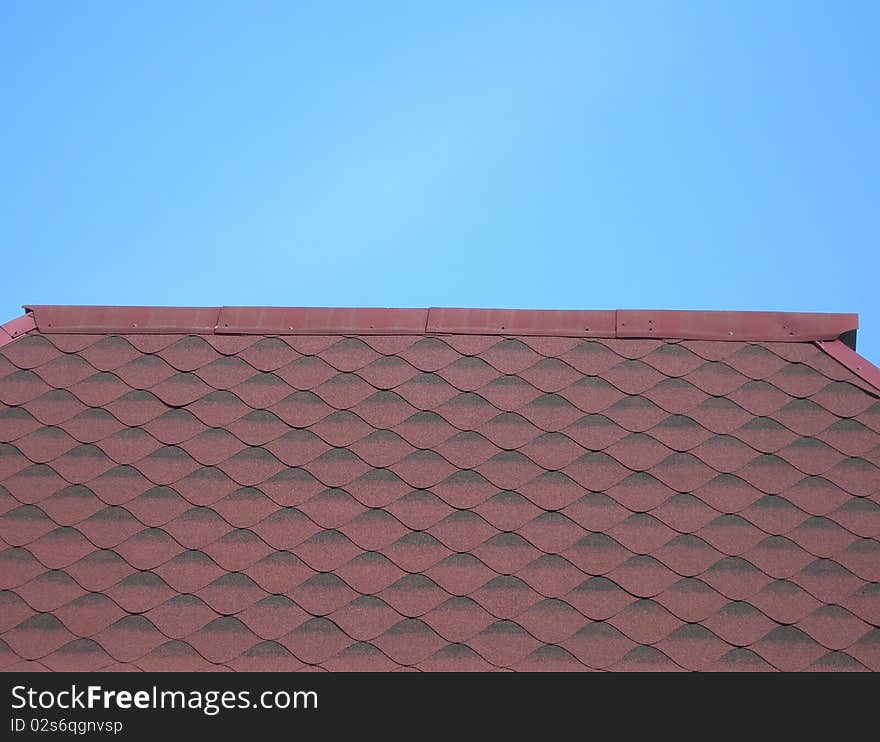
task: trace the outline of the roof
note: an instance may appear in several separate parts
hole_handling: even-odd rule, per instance
[[[854,351],[856,315],[709,312],[78,307],[36,306],[0,329],[0,664],[2,669],[285,670],[644,670],[880,670],[880,372]]]

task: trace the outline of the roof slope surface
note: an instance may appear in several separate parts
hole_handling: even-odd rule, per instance
[[[659,337],[591,337],[592,329],[548,325],[525,315],[455,320],[432,331],[411,315],[347,314],[350,332],[337,320],[293,328],[287,315],[239,315],[240,334],[221,334],[216,316],[170,315],[152,324],[118,313],[88,320],[66,308],[37,308],[35,322],[16,325],[0,355],[0,669],[273,670],[644,670],[880,670],[880,399],[866,377],[827,352],[805,331],[786,340],[670,340]],[[697,317],[678,324],[699,332]]]

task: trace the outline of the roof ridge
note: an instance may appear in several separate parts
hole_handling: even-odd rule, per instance
[[[855,332],[858,326],[858,314],[736,311],[645,310],[590,310],[419,308],[221,307],[185,307],[24,305],[40,333],[151,333],[308,335],[335,334],[382,334],[423,335],[440,334],[515,335],[577,337],[784,342],[832,341]]]

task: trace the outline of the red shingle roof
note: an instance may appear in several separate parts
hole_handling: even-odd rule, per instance
[[[748,313],[206,308],[35,307],[0,331],[0,664],[3,669],[300,669],[545,670],[636,669],[880,669],[880,374],[850,348],[856,316]]]

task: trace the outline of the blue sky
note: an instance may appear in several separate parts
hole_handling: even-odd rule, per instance
[[[880,78],[880,4],[873,2],[445,2],[441,3],[269,2],[29,2],[4,2],[0,14],[0,81],[2,88],[0,223],[4,265],[0,282],[1,318],[13,318],[23,302],[194,305],[455,306],[853,311],[860,313],[859,351],[880,363],[880,301],[878,289]]]

